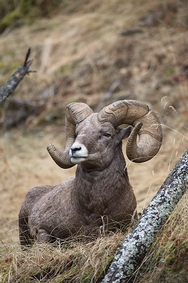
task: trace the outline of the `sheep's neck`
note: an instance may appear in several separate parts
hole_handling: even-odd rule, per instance
[[[97,184],[101,181],[105,179],[109,179],[116,174],[121,176],[124,178],[128,179],[127,171],[126,166],[125,159],[123,155],[121,147],[117,147],[113,158],[111,163],[105,169],[101,170],[97,168],[89,168],[83,166],[82,164],[78,165],[76,173],[76,182],[79,187],[79,184],[83,183],[83,180],[88,182],[89,183],[93,184],[97,183]],[[108,175],[111,174],[112,176]]]
[[[78,200],[78,206],[84,209],[99,213],[103,213],[108,205],[112,201],[117,204],[114,199],[123,197],[131,191],[132,192],[131,185],[130,187],[125,160],[120,147],[115,154],[113,159],[111,163],[107,168],[102,171],[93,170],[87,171],[81,164],[77,167],[75,183],[75,190],[74,194],[77,203]]]

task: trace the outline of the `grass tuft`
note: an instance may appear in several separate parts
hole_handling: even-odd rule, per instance
[[[12,248],[8,248],[4,250],[8,256],[1,261],[2,271],[1,277],[11,283],[16,282],[37,282],[37,280],[41,282],[96,282],[104,276],[107,267],[111,261],[117,248],[120,244],[124,237],[122,233],[117,233],[107,236],[98,238],[92,241],[76,240],[67,240],[63,246],[55,247],[49,244],[35,244],[29,251],[21,251],[19,246]]]

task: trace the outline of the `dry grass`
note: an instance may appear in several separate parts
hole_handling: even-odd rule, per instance
[[[96,282],[103,274],[117,247],[124,237],[120,232],[91,241],[66,241],[64,247],[53,247],[49,245],[34,246],[28,253],[21,252],[19,245],[17,216],[25,195],[29,188],[37,185],[58,183],[74,173],[74,169],[68,170],[62,170],[55,165],[47,154],[46,147],[48,143],[52,142],[61,148],[64,143],[63,113],[65,105],[71,101],[83,101],[88,103],[91,107],[96,108],[114,81],[121,77],[121,82],[107,103],[120,98],[129,99],[137,99],[149,104],[157,111],[163,123],[164,135],[163,145],[158,155],[150,161],[144,164],[134,164],[127,161],[129,176],[137,198],[139,213],[146,207],[187,147],[188,136],[186,123],[188,116],[187,103],[188,91],[187,87],[188,83],[186,75],[182,70],[188,64],[187,45],[187,31],[180,20],[182,13],[168,13],[168,17],[158,26],[143,27],[141,33],[130,36],[120,36],[121,33],[134,28],[139,28],[139,19],[147,14],[148,10],[157,7],[160,1],[120,1],[83,1],[79,0],[77,6],[74,1],[52,19],[37,19],[31,27],[25,26],[12,30],[6,30],[0,38],[2,52],[0,56],[0,85],[4,82],[17,67],[21,65],[28,46],[32,47],[32,54],[34,58],[33,69],[37,69],[37,73],[25,78],[15,93],[15,97],[19,97],[38,102],[44,102],[40,97],[41,92],[55,83],[59,85],[59,92],[45,102],[46,108],[39,116],[29,117],[23,126],[12,130],[2,129],[0,140],[0,190],[1,196],[0,215],[0,282]],[[135,282],[141,280],[140,275],[144,278],[142,282],[167,282],[168,278],[157,279],[169,269],[173,275],[171,267],[176,263],[174,255],[180,259],[181,244],[186,245],[187,225],[187,201],[186,196],[158,237],[156,242],[147,256],[153,265],[146,269],[139,270]],[[57,120],[46,119],[55,111],[62,113]],[[1,109],[1,122],[4,118],[5,111]],[[170,267],[168,259],[171,254],[173,263]],[[184,249],[184,256],[188,252]]]
[[[123,234],[117,233],[107,237],[102,237],[95,240],[66,240],[63,244],[63,246],[56,247],[46,244],[35,245],[32,249],[24,253],[13,247],[6,247],[5,250],[8,254],[4,261],[0,261],[6,272],[7,265],[9,269],[9,272],[1,282],[55,282],[96,282],[103,277],[107,266],[111,260],[118,246],[121,242],[123,238]]]
[[[188,242],[187,238],[188,224],[188,194],[186,194],[179,203],[170,217],[158,235],[154,243],[145,257],[141,266],[136,272],[134,283],[141,283],[148,282],[146,283],[176,282],[187,282],[188,278],[187,269],[188,271]]]

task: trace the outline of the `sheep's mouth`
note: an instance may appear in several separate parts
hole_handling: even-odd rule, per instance
[[[86,160],[87,156],[71,156],[71,162],[75,164],[78,164]]]

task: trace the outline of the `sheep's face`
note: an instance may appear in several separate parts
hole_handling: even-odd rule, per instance
[[[83,121],[76,126],[75,134],[76,136],[75,141],[72,146],[69,152],[70,157],[72,163],[77,164],[82,163],[88,167],[86,168],[95,168],[99,170],[103,170],[107,166],[110,164],[114,156],[115,149],[121,142],[125,138],[129,136],[132,127],[130,126],[124,129],[116,128],[109,122],[104,122],[102,123],[98,121],[97,114],[92,114]]]

